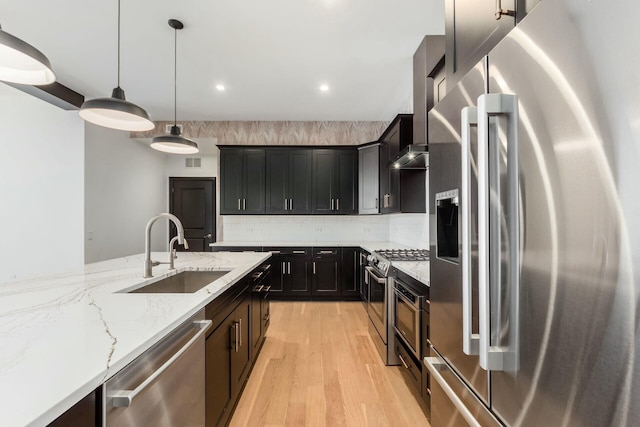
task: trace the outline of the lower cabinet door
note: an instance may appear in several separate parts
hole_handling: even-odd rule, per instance
[[[247,295],[233,313],[234,323],[234,333],[235,334],[234,346],[231,350],[231,367],[232,395],[234,400],[239,396],[250,369],[251,355],[250,325],[251,313],[251,301],[249,295]]]
[[[338,273],[339,275],[339,258],[335,257],[328,257],[326,258],[314,258],[312,266],[312,294],[316,296],[339,296],[340,294]]]
[[[235,343],[235,320],[232,313],[222,323],[218,328],[207,337],[205,344],[205,375],[206,427],[213,427],[225,424],[231,410],[232,402],[231,364]]]
[[[262,310],[262,296],[263,294],[260,290],[260,285],[256,285],[251,294],[251,316],[250,320],[251,330],[251,335],[250,339],[251,345],[251,360],[255,361],[259,349],[262,341],[262,332],[263,326],[261,310]]]
[[[359,266],[359,256],[360,258],[359,248],[342,248],[341,279],[340,277],[342,295],[346,297],[358,297],[360,294],[360,290],[358,278]]]
[[[285,263],[285,267],[287,272],[285,276],[283,276],[284,280],[284,293],[288,296],[292,296],[301,295],[299,296],[311,295],[311,287],[309,281],[309,267],[310,261],[307,257],[300,259],[295,257],[291,257],[290,260]]]

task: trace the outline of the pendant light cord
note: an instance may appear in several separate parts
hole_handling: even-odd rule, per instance
[[[174,126],[177,126],[177,28],[174,28]]]
[[[120,87],[120,24],[121,26],[120,21],[121,20],[120,15],[121,15],[120,8],[120,0],[118,0],[118,9],[117,13],[118,17],[117,45],[118,43],[117,50],[117,57],[118,55],[117,64],[117,86]]]

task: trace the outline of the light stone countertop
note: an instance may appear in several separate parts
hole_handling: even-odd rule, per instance
[[[430,287],[430,261],[392,261],[392,266]]]
[[[269,253],[197,253],[181,252],[176,260],[176,270],[170,272],[165,264],[154,268],[152,279],[142,279],[144,254],[90,264],[74,272],[0,284],[0,425],[6,427],[48,424],[149,348],[167,334],[192,316],[269,257]],[[185,270],[231,270],[230,272],[197,292],[189,294],[130,294],[117,292],[150,283]],[[167,253],[152,253],[152,259],[161,260],[167,257]]]
[[[360,247],[370,252],[377,250],[400,249],[411,249],[408,246],[393,242],[385,241],[377,241],[355,242],[348,241],[344,242],[288,241],[230,241],[228,242],[222,241],[209,244],[213,247],[217,246],[230,247],[236,246],[277,247]],[[393,261],[392,265],[407,274],[430,287],[430,266],[429,261],[414,262],[398,261]]]
[[[410,247],[402,244],[386,241],[325,241],[222,241],[209,244],[213,247],[218,246],[240,246],[273,247],[360,247],[370,252],[382,249],[409,249]]]

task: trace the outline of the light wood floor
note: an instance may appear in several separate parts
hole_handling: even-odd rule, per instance
[[[231,421],[232,426],[429,426],[428,421],[402,377],[400,368],[384,366],[367,332],[368,318],[361,302],[271,302],[271,323],[266,340]]]

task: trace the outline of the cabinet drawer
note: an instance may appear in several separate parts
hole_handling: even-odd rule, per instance
[[[420,365],[418,364],[404,347],[399,337],[396,337],[395,351],[401,362],[401,368],[404,375],[413,388],[415,392],[419,395],[421,394],[422,374]]]
[[[272,252],[276,254],[282,255],[293,256],[308,256],[312,254],[311,248],[307,247],[265,247],[262,249],[266,252]]]
[[[340,252],[340,248],[330,247],[326,247],[324,248],[321,247],[317,248],[313,248],[313,256],[316,257],[338,256],[339,256]]]

